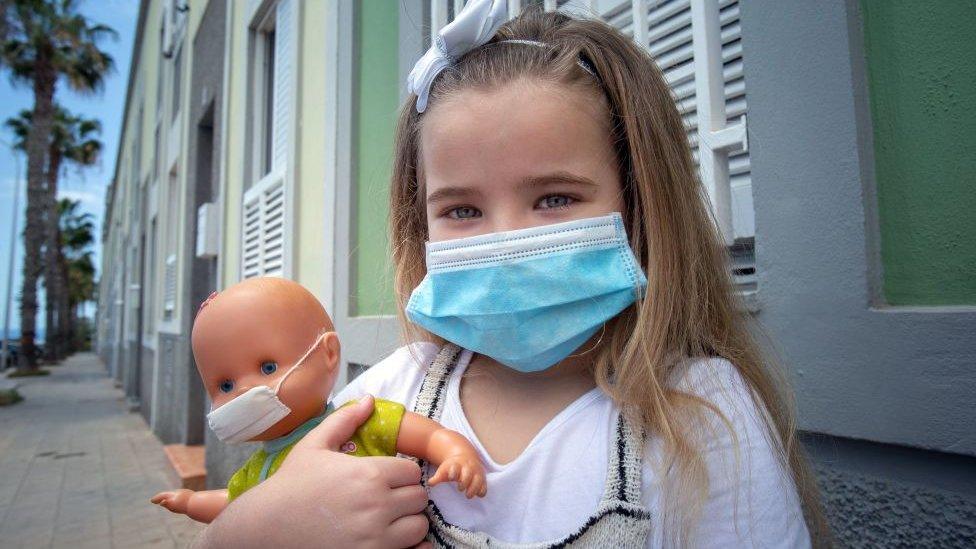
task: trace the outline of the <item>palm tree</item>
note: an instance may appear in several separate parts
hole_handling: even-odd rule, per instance
[[[65,308],[61,315],[67,321],[66,328],[60,336],[74,348],[81,342],[76,341],[79,307],[94,298],[95,286],[95,270],[91,248],[95,242],[95,225],[91,214],[79,211],[80,202],[65,198],[58,201],[59,223],[61,242],[61,250],[59,266],[65,285],[67,298],[62,302]]]
[[[54,97],[59,80],[63,78],[71,88],[83,92],[92,92],[100,89],[106,76],[113,66],[112,57],[98,48],[99,41],[106,36],[115,36],[115,31],[106,26],[94,24],[78,12],[75,0],[9,0],[5,7],[3,18],[6,24],[4,40],[0,49],[0,63],[7,67],[14,82],[32,86],[34,98],[31,128],[26,142],[28,159],[27,180],[27,210],[25,232],[24,272],[20,306],[21,318],[21,349],[19,370],[36,370],[35,336],[37,305],[37,281],[40,274],[40,254],[44,236],[44,216],[49,204],[46,191],[46,161],[54,113]]]
[[[62,250],[59,227],[60,216],[57,199],[58,182],[62,171],[68,162],[81,168],[93,165],[98,160],[103,144],[92,136],[102,129],[99,121],[75,116],[59,105],[55,105],[55,113],[51,131],[46,170],[46,194],[44,251],[45,321],[46,333],[45,358],[52,361],[65,357],[66,331],[69,319],[67,287],[60,268]],[[32,111],[23,110],[16,118],[8,119],[5,124],[15,136],[14,148],[24,151],[32,124]]]
[[[9,25],[7,16],[10,0],[0,0],[0,14],[3,14],[0,17],[0,43],[4,42],[6,39]]]
[[[65,253],[80,250],[79,246],[87,247],[93,244],[95,229],[89,213],[83,217],[86,234],[83,245],[77,232],[81,230],[79,223],[68,219],[67,228],[72,232],[63,237],[62,209],[56,199],[56,192],[49,192],[50,217],[52,230],[48,235],[46,275],[58,280],[56,287],[57,321],[54,328],[58,343],[52,348],[52,355],[57,358],[65,356],[64,341],[73,346],[74,320],[77,316],[74,312],[77,294],[72,292],[76,285],[72,285],[69,273],[80,268],[86,273],[84,280],[91,282],[94,276],[94,265],[88,251],[87,264],[79,258],[68,259],[69,265],[75,265],[74,269],[60,268],[65,261]],[[63,156],[64,160],[80,168],[91,166],[98,162],[103,144],[93,136],[101,131],[100,121],[78,117],[67,117],[64,138],[57,149]],[[81,295],[90,295],[93,290],[87,290]],[[76,201],[72,211],[78,207]],[[90,274],[86,269],[91,266]]]

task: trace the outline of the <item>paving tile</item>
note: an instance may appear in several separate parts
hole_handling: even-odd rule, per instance
[[[19,547],[34,549],[39,547],[106,548],[185,547],[198,535],[203,526],[183,517],[177,517],[149,503],[150,496],[169,487],[162,445],[149,430],[141,416],[126,410],[123,395],[114,385],[98,358],[92,354],[77,354],[46,377],[26,380],[18,389],[26,400],[14,406],[0,408],[0,525],[0,544],[5,549]]]

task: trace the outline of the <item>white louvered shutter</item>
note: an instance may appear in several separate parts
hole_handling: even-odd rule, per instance
[[[247,278],[259,276],[281,276],[284,272],[284,253],[285,235],[284,226],[287,195],[284,179],[274,172],[245,193],[243,208],[242,277]]]
[[[674,93],[677,107],[685,122],[696,163],[700,159],[698,116],[699,101],[696,92],[696,74],[705,70],[705,61],[695,66],[691,2],[700,0],[635,0],[616,3],[612,8],[601,13],[603,18],[629,35],[634,36],[633,20],[635,11],[639,14],[638,4],[645,7],[647,25],[645,46],[657,62]],[[718,5],[721,48],[721,66],[727,127],[740,123],[747,110],[739,17],[739,0],[701,0],[702,5]],[[745,147],[736,147],[729,151],[728,167],[731,204],[731,235],[726,235],[729,244],[734,239],[753,237],[755,233],[751,186],[749,155]],[[713,182],[708,174],[703,173],[703,183],[707,186],[716,184],[723,185],[725,181]],[[721,220],[722,213],[716,212]]]
[[[164,280],[164,293],[163,297],[164,307],[164,312],[171,313],[175,310],[176,292],[176,270],[177,258],[175,254],[171,254],[165,259]]]

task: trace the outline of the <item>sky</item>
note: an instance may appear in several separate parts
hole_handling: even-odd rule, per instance
[[[115,70],[106,80],[104,90],[98,94],[85,96],[73,93],[61,81],[55,98],[70,111],[102,122],[103,157],[98,165],[80,172],[71,167],[59,183],[59,196],[80,200],[82,209],[94,215],[100,233],[104,210],[105,192],[114,172],[130,61],[139,5],[139,0],[81,0],[80,11],[93,22],[108,25],[118,32],[118,40],[106,39],[99,45],[115,59]],[[0,268],[0,304],[7,304],[7,286],[11,244],[16,244],[15,253],[10,326],[12,334],[19,333],[19,307],[17,297],[20,291],[23,248],[22,240],[19,236],[23,229],[26,201],[26,158],[19,154],[16,162],[7,145],[14,139],[9,131],[0,126]],[[0,123],[33,106],[30,87],[12,85],[7,70],[0,67]],[[15,182],[19,184],[20,199],[16,239],[11,236]],[[96,266],[101,267],[101,249],[98,241],[95,256]],[[43,325],[43,314],[39,314],[38,329]],[[5,314],[0,309],[0,319]]]

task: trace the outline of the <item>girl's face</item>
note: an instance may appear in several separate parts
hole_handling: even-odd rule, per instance
[[[421,133],[421,154],[420,179],[425,185],[427,221],[430,241],[437,241],[523,228],[603,215],[615,211],[624,212],[621,184],[610,135],[608,110],[603,99],[586,92],[556,84],[519,80],[491,90],[466,90],[435,105],[428,112]]]

